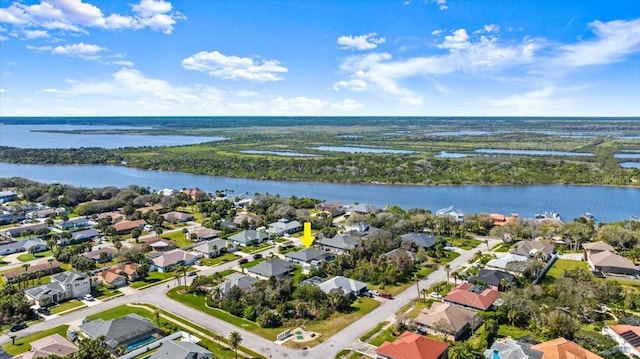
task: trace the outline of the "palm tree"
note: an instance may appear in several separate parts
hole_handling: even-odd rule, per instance
[[[28,280],[29,282],[28,273],[28,269],[30,266],[30,264],[29,263],[25,263],[21,265],[24,269],[25,270],[25,274],[24,275],[27,282],[27,287],[28,285]]]
[[[237,348],[243,340],[239,332],[235,331],[234,331],[230,333],[229,338],[230,345],[234,348],[235,354],[235,358],[238,359]]]
[[[49,258],[48,260],[47,258],[47,262],[49,262],[49,275],[53,275],[53,263],[54,259],[53,258]]]
[[[504,292],[505,289],[506,290],[509,285],[509,282],[507,278],[502,278],[500,281],[500,286]]]
[[[449,283],[450,277],[449,279],[450,275],[450,272],[451,268],[450,264],[446,263],[448,264],[445,264],[444,268],[446,272],[447,276],[447,283]]]

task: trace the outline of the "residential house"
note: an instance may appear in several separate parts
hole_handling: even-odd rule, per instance
[[[198,256],[182,250],[178,249],[174,249],[159,256],[152,259],[152,265],[151,270],[155,270],[162,273],[171,272],[176,266],[186,266],[193,265],[198,258]]]
[[[36,224],[32,224],[15,227],[7,228],[3,230],[0,234],[7,239],[17,238],[22,236],[28,231],[34,232],[40,229],[49,229],[48,225],[45,223],[38,223]]]
[[[122,346],[126,346],[146,338],[153,339],[158,339],[160,331],[153,325],[151,321],[136,314],[130,314],[120,318],[107,320],[97,319],[85,323],[78,326],[80,333],[89,338],[98,338],[104,335],[104,343],[113,351]]]
[[[414,320],[419,329],[420,333],[424,334],[441,336],[446,340],[456,341],[468,337],[476,330],[483,320],[476,312],[448,303],[436,302],[428,309],[423,309]]]
[[[320,203],[315,206],[315,209],[321,212],[327,213],[329,216],[334,217],[344,214],[345,214],[345,207],[342,203],[333,201],[335,202],[324,202]]]
[[[161,346],[148,358],[151,359],[209,359],[213,358],[212,352],[192,342],[186,341],[167,340],[163,342]]]
[[[607,251],[603,251],[590,255],[588,258],[588,263],[592,271],[600,272],[605,275],[620,275],[637,277],[639,274],[639,268],[632,261],[613,252]]]
[[[237,245],[243,246],[247,246],[261,243],[269,238],[269,234],[255,230],[245,230],[241,232],[228,237],[228,240],[232,242]]]
[[[188,213],[180,212],[176,211],[172,211],[162,215],[163,217],[166,221],[174,224],[179,223],[184,223],[193,220],[194,216]]]
[[[590,255],[606,251],[615,253],[616,249],[607,243],[602,241],[597,242],[590,242],[582,243],[583,253],[583,260],[587,261]]]
[[[176,192],[176,190],[167,188],[165,188],[163,189],[158,191],[157,194],[164,196],[173,196]]]
[[[411,332],[404,332],[400,337],[393,342],[386,341],[376,349],[376,359],[405,359],[409,358],[414,359],[447,359],[449,344],[445,343]]]
[[[47,250],[46,243],[42,239],[38,238],[33,238],[31,239],[22,240],[11,242],[4,244],[0,245],[0,255],[4,256],[7,255],[16,253],[23,252],[35,253]]]
[[[516,254],[508,253],[497,258],[493,259],[486,263],[486,268],[492,268],[502,270],[506,270],[509,263],[514,262],[526,262],[529,258],[529,257]]]
[[[510,287],[515,286],[517,283],[516,277],[510,273],[498,270],[487,269],[483,269],[476,275],[468,278],[468,282],[478,284],[484,284],[489,286],[493,289],[499,291],[503,291]]]
[[[164,208],[165,207],[161,204],[155,204],[155,205],[138,208],[135,210],[137,211],[144,215],[145,214],[151,211],[159,212],[163,210]]]
[[[221,290],[221,294],[224,295],[229,292],[229,290],[235,286],[241,289],[249,288],[254,284],[260,280],[247,275],[235,272],[226,276],[225,277],[225,281],[218,286]]]
[[[121,221],[125,219],[125,215],[119,211],[113,211],[111,212],[106,212],[102,213],[97,216],[96,221],[97,221],[111,217],[111,223],[116,223]]]
[[[515,244],[515,249],[510,250],[510,253],[519,255],[527,257],[538,257],[543,260],[548,261],[551,257],[555,251],[555,246],[552,244],[544,241],[532,240],[523,240],[525,241],[520,241]]]
[[[59,334],[56,333],[34,341],[30,343],[31,347],[30,351],[24,353],[14,357],[14,359],[30,359],[43,358],[51,356],[62,357],[67,356],[79,350],[77,347]]]
[[[450,218],[459,223],[464,222],[465,218],[465,213],[462,211],[458,209],[453,206],[448,206],[450,207],[443,208],[436,211],[435,215],[439,217],[446,217]]]
[[[79,298],[86,294],[91,293],[91,281],[89,276],[83,273],[69,271],[65,271],[51,276],[51,282],[46,284],[31,288],[25,290],[25,295],[39,306],[46,306],[75,298]]]
[[[118,249],[114,247],[105,247],[87,252],[82,253],[81,255],[97,263],[104,263],[110,261],[118,253]]]
[[[224,253],[236,251],[237,247],[233,245],[233,243],[229,241],[221,239],[216,239],[212,240],[206,241],[194,247],[192,250],[200,253],[204,256],[209,258],[213,258],[219,256]]]
[[[118,234],[123,234],[131,232],[134,229],[143,229],[147,224],[146,220],[141,219],[139,220],[130,221],[126,220],[123,220],[113,225],[113,226]]]
[[[577,358],[584,359],[603,359],[602,357],[587,350],[575,343],[564,338],[558,338],[549,341],[534,345],[531,348],[543,353],[542,359],[573,359]]]
[[[299,251],[291,252],[284,255],[284,259],[290,262],[302,265],[307,264],[314,266],[318,265],[322,262],[330,262],[336,257],[331,253],[326,251],[313,248],[308,248]]]
[[[511,338],[505,338],[496,340],[489,349],[485,350],[484,354],[486,359],[543,359],[543,352],[531,348],[532,344],[514,340]]]
[[[238,214],[234,217],[233,221],[238,227],[242,227],[246,219],[246,223],[250,225],[251,227],[255,227],[262,220],[260,216],[255,214],[250,213],[245,211]]]
[[[352,249],[356,247],[358,243],[358,239],[352,235],[346,234],[338,234],[331,238],[323,238],[318,241],[318,243],[322,249],[336,253],[345,253]]]
[[[26,270],[26,273],[33,277],[39,275],[49,275],[61,272],[60,263],[56,260],[49,262],[48,260],[44,260],[36,263],[31,264]],[[7,282],[13,282],[17,280],[21,275],[25,274],[25,268],[17,268],[15,269],[5,271],[1,273]]]
[[[221,232],[217,230],[203,227],[199,227],[194,229],[189,230],[189,235],[191,239],[191,235],[195,233],[195,239],[192,239],[194,241],[202,241],[212,239],[218,237]]]
[[[381,209],[376,206],[367,204],[358,204],[352,206],[348,208],[348,212],[354,214],[363,215],[374,214],[382,211],[381,210]]]
[[[98,275],[98,279],[104,283],[112,287],[120,287],[126,285],[128,282],[137,280],[138,278],[136,271],[140,264],[134,263],[128,263],[122,264],[122,263],[110,267],[101,271]]]
[[[426,249],[430,248],[435,245],[436,237],[432,235],[424,233],[409,233],[401,236],[401,241],[404,243],[411,243],[412,247],[418,248],[422,247]]]
[[[198,188],[191,188],[187,189],[183,189],[181,192],[185,194],[190,198],[195,201],[202,201],[208,198],[208,197],[207,193],[203,191]]]
[[[296,221],[290,221],[286,219],[280,219],[279,221],[269,224],[268,227],[267,232],[271,234],[275,234],[281,236],[287,234],[291,234],[299,232],[303,230],[303,226],[300,222]]]
[[[72,237],[71,240],[72,243],[78,243],[91,240],[94,240],[100,237],[100,233],[95,229],[93,228],[89,228],[89,229],[73,232],[71,234]]]
[[[278,258],[273,258],[261,262],[257,265],[248,269],[248,272],[253,275],[260,279],[268,279],[273,276],[273,277],[280,278],[288,275],[294,271],[295,269],[291,263]]]
[[[26,219],[25,215],[14,213],[8,213],[4,212],[6,213],[0,213],[0,225],[5,225],[13,223],[17,223],[22,221]]]
[[[399,248],[392,250],[384,254],[385,257],[390,258],[394,258],[397,256],[405,255],[414,262],[418,262],[418,260],[416,252],[411,251],[400,248]]]
[[[157,237],[151,237],[153,238],[148,238],[143,241],[145,242],[140,243],[139,246],[142,250],[147,251],[165,252],[171,250],[175,249],[177,246],[175,242],[171,240],[163,238]]]
[[[70,229],[88,227],[90,224],[90,220],[86,217],[78,217],[65,220],[58,220],[54,221],[54,227],[63,230],[68,230]]]
[[[0,191],[0,203],[5,203],[17,200],[18,198],[18,194],[12,191]]]
[[[633,357],[640,357],[640,326],[636,325],[629,325],[624,324],[620,325],[614,325],[606,326],[602,329],[602,333],[616,341],[618,345],[617,349],[628,356]]]
[[[367,290],[367,284],[359,281],[341,276],[336,276],[319,284],[318,287],[324,292],[328,294],[329,293],[336,290],[340,290],[346,295],[357,295],[355,296],[363,295]]]
[[[508,222],[509,218],[502,214],[493,213],[489,215],[489,220],[492,226],[503,226]]]
[[[499,298],[499,292],[493,289],[470,283],[463,283],[453,289],[443,298],[445,302],[456,304],[465,307],[485,311],[491,309],[494,303]]]
[[[58,216],[59,216],[66,213],[66,209],[61,207],[59,208],[46,208],[26,213],[27,218],[34,219],[41,219],[50,217],[51,215]]]

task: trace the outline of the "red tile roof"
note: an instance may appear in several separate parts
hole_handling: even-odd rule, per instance
[[[394,359],[438,359],[448,350],[449,344],[434,340],[412,332],[404,332],[398,339],[393,342],[385,342],[379,346],[376,352],[378,355]]]
[[[490,288],[485,289],[479,293],[474,290],[479,287],[471,283],[463,283],[450,291],[444,298],[445,301],[481,310],[488,310],[499,296],[499,292]]]
[[[558,338],[553,340],[538,344],[531,347],[533,349],[543,352],[543,359],[602,359],[602,357],[587,350],[575,343],[564,338]]]
[[[640,326],[626,325],[612,325],[608,327],[617,334],[625,339],[629,344],[634,345],[635,349],[640,351],[640,344],[638,344],[637,338],[640,338]],[[629,338],[636,339],[632,342]]]

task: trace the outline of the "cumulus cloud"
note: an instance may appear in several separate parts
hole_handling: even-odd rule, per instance
[[[17,30],[24,29],[46,31],[56,30],[60,31],[85,32],[90,28],[115,29],[139,29],[148,28],[168,34],[172,32],[177,21],[185,19],[183,14],[173,11],[172,3],[161,0],[140,0],[139,4],[131,4],[133,15],[111,14],[106,16],[99,7],[79,0],[46,0],[37,4],[27,5],[17,1],[5,8],[0,8],[0,23],[11,25]]]
[[[81,58],[87,60],[96,60],[101,58],[100,53],[106,50],[106,48],[93,44],[86,44],[81,42],[81,43],[66,45],[60,45],[55,47],[49,46],[35,46],[27,45],[26,47],[31,50],[41,52],[48,52],[57,55],[62,55]]]
[[[135,64],[131,61],[125,60],[116,60],[118,61],[113,61],[112,64],[127,67],[133,67],[134,65]]]
[[[358,109],[363,107],[363,104],[360,102],[349,98],[345,98],[344,100],[331,104],[331,108],[347,112],[352,112]]]
[[[289,70],[280,64],[278,60],[260,60],[259,58],[251,57],[228,56],[216,51],[209,52],[202,51],[182,60],[182,66],[186,69],[199,71],[207,73],[211,76],[224,79],[239,80],[246,80],[258,82],[265,82],[282,80],[281,74],[285,73]]]
[[[27,39],[33,39],[49,37],[49,34],[44,30],[24,30],[23,32],[23,36]]]
[[[565,98],[560,94],[566,91],[553,86],[547,86],[543,88],[534,90],[521,94],[514,94],[503,98],[488,101],[488,105],[493,108],[493,113],[498,113],[502,115],[519,116],[527,115],[530,116],[548,116],[557,115],[560,113],[567,113],[567,108],[571,106],[572,102],[571,98]]]
[[[372,32],[367,34],[355,36],[351,35],[345,35],[341,36],[337,39],[337,43],[340,49],[351,50],[370,50],[376,48],[387,40],[383,37],[376,37],[378,33]]]

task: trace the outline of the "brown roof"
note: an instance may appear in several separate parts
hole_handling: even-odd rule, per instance
[[[119,280],[122,281],[128,279],[124,276],[112,271],[108,269],[105,270],[101,272],[100,271],[99,277],[105,282],[109,284],[113,284],[115,282]]]
[[[160,244],[164,243],[165,244],[160,246],[166,248],[174,248],[176,247],[176,243],[174,241],[167,239],[157,237],[153,237],[146,240],[142,243],[140,245],[141,247],[146,248],[151,247],[156,249],[160,247],[158,245],[152,246],[155,244]]]
[[[475,312],[449,303],[436,302],[428,309],[422,310],[420,314],[416,317],[415,322],[422,325],[444,332],[451,334],[456,334],[465,328],[465,327],[473,318],[478,316]]]
[[[160,267],[165,267],[176,264],[181,261],[188,261],[196,258],[197,256],[179,249],[177,249],[166,253],[160,256],[155,258],[152,260],[154,264]]]
[[[54,259],[51,263],[47,261],[35,263],[30,265],[27,269],[27,273],[35,273],[43,271],[47,271],[52,270],[56,273],[60,271],[60,263]],[[3,275],[7,281],[15,278],[22,274],[26,273],[25,272],[24,268],[20,267],[9,271],[3,272]]]
[[[233,222],[239,225],[241,225],[243,220],[246,218],[248,222],[252,222],[253,221],[257,223],[261,220],[261,217],[255,214],[245,212],[241,212],[243,213],[240,213],[234,217]]]
[[[144,214],[152,210],[157,212],[165,208],[164,207],[162,204],[157,204],[155,205],[146,207],[142,207],[137,209],[136,210],[143,214]]]
[[[119,232],[131,230],[145,226],[147,223],[145,220],[141,219],[140,220],[128,221],[122,221],[115,224],[114,227],[118,233]]]
[[[490,288],[485,289],[480,286],[469,283],[463,283],[450,291],[444,298],[445,301],[481,310],[486,310],[491,307],[491,306],[499,296],[499,292]]]
[[[612,252],[606,251],[595,253],[589,256],[589,260],[594,266],[605,267],[611,267],[631,269],[637,270],[638,269],[632,261],[626,258]]]
[[[173,211],[163,214],[163,218],[166,220],[170,222],[176,220],[176,221],[189,220],[195,218],[192,214],[181,212],[176,211]]]
[[[599,242],[587,242],[582,244],[583,248],[588,250],[605,251],[615,252],[615,248],[605,242],[601,241],[597,241]]]
[[[553,253],[555,246],[547,242],[534,240],[528,240],[526,241],[521,241],[516,243],[516,249],[510,251],[510,253],[523,255],[526,256],[532,255],[537,252],[541,252],[544,254],[549,255]]]
[[[445,343],[411,332],[404,332],[398,339],[393,342],[385,342],[377,348],[376,353],[389,358],[398,359],[435,359],[440,358],[442,354],[448,350],[449,344]]]
[[[612,325],[608,327],[617,334],[622,337],[630,344],[635,347],[636,350],[640,351],[640,344],[637,339],[640,338],[640,326],[628,325]],[[635,339],[632,344],[629,338]]]
[[[59,356],[65,356],[77,351],[79,349],[73,344],[59,334],[58,333],[42,338],[31,343],[32,350],[23,354],[16,358],[24,359],[41,358],[53,354]]]
[[[111,217],[113,222],[117,222],[123,219],[125,215],[118,211],[114,211],[112,212],[105,212],[98,215],[97,218],[98,220],[108,218],[106,217]]]
[[[128,276],[132,276],[135,272],[139,265],[136,263],[127,263],[125,264],[118,264],[110,267],[102,271],[99,275],[104,281],[108,283],[112,283],[116,280],[122,277],[122,278],[127,279],[123,274],[123,273]]]
[[[553,340],[538,344],[531,347],[533,349],[543,352],[543,356],[542,359],[601,359],[603,358],[564,338],[558,338]]]

